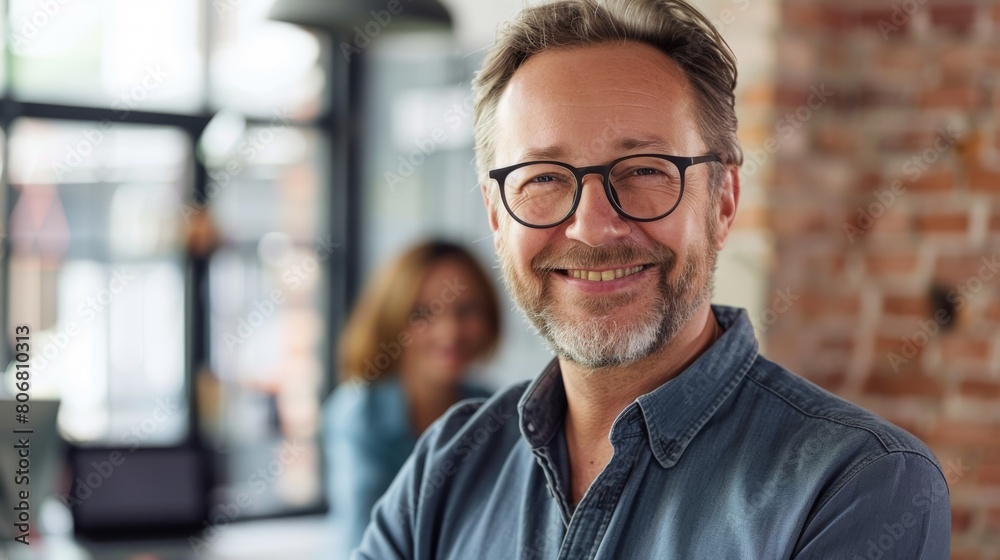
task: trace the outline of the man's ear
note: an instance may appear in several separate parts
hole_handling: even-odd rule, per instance
[[[735,220],[740,194],[740,185],[739,168],[735,165],[729,167],[719,187],[722,191],[718,194],[717,215],[712,218],[717,221],[716,236],[715,242],[717,251],[723,249],[727,242],[730,231]]]
[[[494,234],[497,233],[499,226],[497,216],[497,209],[494,205],[494,202],[489,193],[489,184],[482,184],[480,187],[483,199],[487,212],[490,227]]]

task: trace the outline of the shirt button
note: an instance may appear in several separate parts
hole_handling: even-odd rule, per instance
[[[530,422],[527,424],[527,428],[529,432],[534,432],[535,430],[534,424]]]

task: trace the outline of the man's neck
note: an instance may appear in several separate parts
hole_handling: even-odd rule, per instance
[[[612,452],[609,435],[613,422],[624,408],[638,397],[655,389],[678,375],[715,342],[717,332],[721,333],[710,307],[706,305],[663,349],[639,362],[620,367],[592,370],[559,358],[567,402],[565,432],[573,479],[572,484],[573,502],[577,503],[590,484],[611,458]]]

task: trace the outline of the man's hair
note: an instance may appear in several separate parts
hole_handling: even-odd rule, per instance
[[[683,0],[558,0],[526,9],[498,31],[497,38],[473,84],[475,100],[474,111],[475,147],[479,182],[486,184],[488,171],[494,164],[497,140],[496,113],[499,101],[512,76],[531,56],[553,48],[634,42],[648,44],[669,56],[684,72],[693,90],[700,132],[710,152],[719,155],[724,164],[741,164],[743,157],[737,136],[737,120],[734,107],[737,72],[736,59],[728,45],[712,24],[695,8]],[[712,183],[717,183],[722,174],[713,164]]]

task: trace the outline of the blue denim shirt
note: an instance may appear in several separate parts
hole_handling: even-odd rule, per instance
[[[460,402],[423,435],[405,466],[376,506],[355,559],[573,559],[846,559],[948,559],[951,508],[946,480],[934,456],[922,442],[898,427],[829,393],[760,356],[753,329],[744,310],[712,306],[726,333],[679,376],[629,404],[617,417],[609,435],[614,454],[575,509],[570,506],[569,467],[563,429],[566,401],[559,365],[553,361],[534,382],[518,384],[486,400]]]

